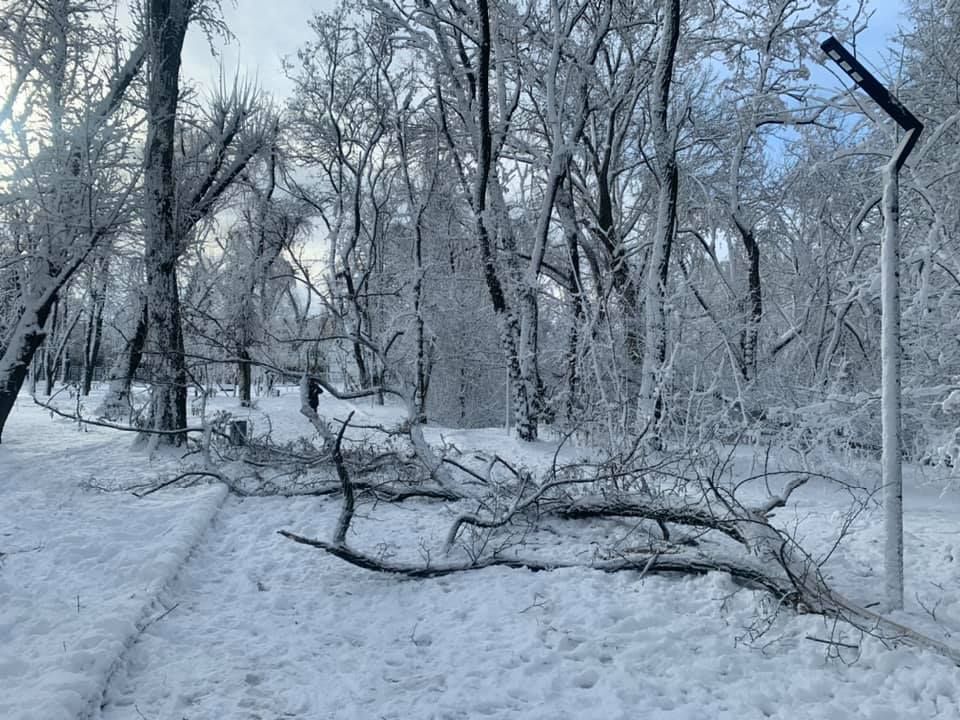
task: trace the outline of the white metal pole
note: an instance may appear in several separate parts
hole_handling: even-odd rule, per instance
[[[881,250],[881,367],[882,480],[885,523],[885,586],[888,611],[903,609],[904,586],[903,567],[903,499],[901,433],[901,363],[899,275],[900,254],[899,247],[899,172],[916,142],[922,127],[906,131],[890,161],[883,169],[883,207],[884,232]]]
[[[882,209],[884,228],[881,249],[881,305],[882,313],[881,336],[881,412],[882,440],[881,477],[885,518],[885,585],[888,610],[902,609],[904,590],[903,565],[903,503],[901,437],[901,371],[899,276],[899,172],[923,130],[923,124],[911,113],[852,55],[833,36],[820,45],[827,54],[905,132],[893,156],[883,170],[883,188]]]

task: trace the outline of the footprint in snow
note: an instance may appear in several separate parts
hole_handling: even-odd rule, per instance
[[[596,671],[592,669],[579,673],[573,677],[573,685],[582,689],[589,689],[595,686],[599,679],[599,673]]]

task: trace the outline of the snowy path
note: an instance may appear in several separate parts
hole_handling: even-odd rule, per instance
[[[80,487],[92,483],[119,486],[148,481],[173,466],[169,461],[149,462],[144,455],[130,455],[130,435],[78,432],[68,424],[52,423],[45,414],[34,408],[19,408],[0,449],[0,603],[0,717],[4,720],[74,720],[96,710],[108,677],[143,625],[163,610],[154,602],[201,538],[226,494],[223,487],[207,487],[138,499],[129,494],[105,493]]]
[[[281,528],[328,538],[338,509],[336,500],[227,497],[219,487],[161,491],[143,500],[85,489],[80,484],[126,485],[155,480],[174,470],[175,459],[152,461],[130,450],[129,435],[81,433],[29,406],[18,410],[0,457],[0,628],[0,720],[233,720],[422,718],[747,720],[758,719],[960,720],[960,670],[930,653],[885,649],[875,641],[844,633],[840,639],[862,645],[861,659],[853,665],[825,658],[825,646],[806,638],[830,638],[834,629],[822,619],[782,613],[758,641],[749,643],[763,595],[736,589],[726,576],[639,579],[637,573],[604,574],[581,568],[542,574],[496,568],[419,583],[365,572],[275,534]],[[907,504],[908,582],[952,624],[960,622],[960,590],[954,557],[956,501],[935,496]],[[369,552],[420,562],[439,547],[451,517],[439,504],[361,506],[349,542]],[[867,516],[835,568],[863,587],[843,589],[869,598],[876,583],[879,530]],[[814,535],[835,524],[830,496],[811,493],[796,511]],[[548,532],[529,544],[543,553],[562,552]],[[462,443],[501,444],[494,431],[456,438]],[[578,552],[589,562],[591,534],[584,532]]]
[[[289,527],[323,535],[334,521],[336,505],[325,500],[228,499],[204,545],[195,553],[163,601],[178,608],[144,632],[109,687],[101,720],[340,718],[544,718],[661,718],[679,720],[717,718],[849,719],[960,718],[956,669],[929,655],[904,651],[889,652],[869,640],[857,665],[825,661],[822,647],[804,636],[830,637],[822,618],[783,616],[757,648],[743,645],[746,627],[755,621],[756,594],[739,591],[721,574],[699,579],[637,578],[635,573],[608,575],[583,569],[538,573],[493,569],[420,583],[373,575],[276,536],[276,528]],[[428,507],[391,508],[377,533],[409,548],[420,535],[430,542],[439,523]]]

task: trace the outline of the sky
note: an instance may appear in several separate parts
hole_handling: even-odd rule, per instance
[[[223,9],[226,21],[236,38],[229,45],[218,49],[228,78],[239,67],[242,74],[256,79],[261,87],[272,92],[279,99],[287,95],[292,86],[283,74],[281,62],[284,56],[294,57],[299,47],[312,37],[307,22],[314,12],[333,9],[337,0],[273,0],[265,3],[251,0],[223,0]],[[872,0],[874,11],[869,28],[858,40],[858,54],[868,67],[883,67],[883,51],[889,38],[903,21],[901,15],[905,0]],[[219,60],[211,55],[209,43],[203,33],[194,27],[188,36],[183,58],[184,73],[187,78],[207,86],[215,85],[219,72]],[[841,81],[825,75],[823,81],[838,87]]]
[[[271,91],[278,99],[288,94],[292,86],[282,72],[282,58],[286,56],[295,57],[297,50],[313,36],[307,22],[315,12],[333,10],[337,0],[275,0],[264,2],[249,0],[223,0],[223,11],[227,24],[235,38],[228,46],[218,48],[228,79],[239,66],[242,75],[255,79],[262,88]],[[183,70],[186,77],[203,85],[210,86],[215,84],[218,77],[220,60],[211,55],[210,44],[202,32],[194,27],[189,31],[183,54]]]

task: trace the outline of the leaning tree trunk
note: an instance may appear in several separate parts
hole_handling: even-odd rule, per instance
[[[0,359],[0,440],[7,420],[27,375],[28,369],[34,356],[46,338],[44,326],[57,297],[56,292],[51,292],[40,297],[35,303],[33,309],[27,309],[21,316]]]
[[[148,300],[149,334],[156,356],[155,373],[151,396],[150,423],[153,429],[168,431],[186,427],[186,374],[177,272],[179,250],[175,210],[176,185],[173,172],[175,123],[178,102],[181,55],[191,4],[190,0],[148,0],[149,58],[147,92],[148,124],[144,174],[145,196],[144,200],[145,260]],[[163,435],[172,444],[181,445],[185,440],[185,433]]]
[[[0,436],[36,354],[46,337],[45,324],[62,288],[68,283],[92,249],[107,231],[107,227],[97,227],[92,236],[72,235],[63,248],[71,251],[60,257],[61,265],[54,267],[54,257],[47,257],[49,263],[37,283],[38,290],[34,296],[23,298],[22,310],[11,332],[7,334],[4,344],[0,348]],[[134,51],[115,77],[110,82],[109,89],[105,97],[86,112],[81,124],[87,132],[93,132],[107,122],[123,99],[129,86],[140,70],[145,54],[141,43]],[[79,146],[74,146],[67,155],[71,161],[81,156]],[[62,171],[67,174],[76,174],[76,165],[72,162]]]

